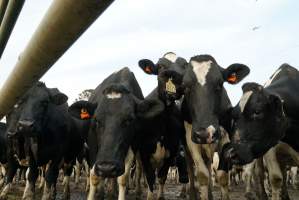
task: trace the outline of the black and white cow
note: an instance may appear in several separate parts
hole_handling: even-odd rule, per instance
[[[155,116],[164,110],[164,106],[162,102],[154,99],[144,99],[142,92],[134,75],[128,68],[124,68],[119,71],[112,74],[103,81],[95,90],[89,101],[80,101],[73,104],[69,110],[75,116],[79,117],[81,110],[84,109],[88,111],[92,117],[90,120],[91,124],[89,130],[87,141],[89,148],[90,158],[89,163],[92,168],[90,172],[90,190],[88,196],[88,200],[96,199],[97,193],[97,187],[103,184],[103,178],[116,178],[119,186],[119,192],[118,199],[121,200],[125,199],[126,181],[129,175],[131,165],[138,148],[145,147],[139,142],[151,142],[146,138],[150,138],[153,133],[150,132],[142,133],[142,128],[146,120]],[[148,124],[148,128],[154,125],[156,124]],[[165,149],[159,144],[160,149]]]
[[[234,125],[234,131],[232,143],[228,144],[225,148],[224,153],[228,161],[237,164],[245,164],[250,162],[254,159],[263,156],[267,168],[269,172],[269,176],[272,189],[272,199],[280,199],[281,189],[284,177],[280,165],[284,168],[285,164],[282,158],[287,158],[289,155],[298,166],[299,162],[299,139],[298,134],[299,127],[298,123],[299,101],[299,73],[297,69],[287,64],[283,64],[271,77],[269,81],[263,86],[256,83],[247,83],[243,85],[243,95],[237,106],[233,109]],[[283,190],[282,194],[287,193]]]
[[[231,106],[230,100],[224,87],[223,86],[224,82],[235,84],[241,81],[249,73],[249,69],[247,66],[240,64],[233,64],[226,68],[226,69],[219,66],[214,58],[209,55],[199,55],[191,58],[189,62],[188,68],[184,76],[183,81],[185,88],[185,96],[182,108],[184,115],[187,143],[197,169],[201,195],[201,199],[207,199],[211,198],[210,177],[210,165],[212,161],[214,152],[219,150],[217,148],[221,138],[221,143],[223,143],[225,137],[227,141],[226,131],[230,132],[231,124],[231,119],[229,113]],[[219,183],[222,187],[222,199],[229,199],[228,192],[228,176],[220,170],[217,175],[219,179]],[[204,158],[208,158],[205,163]],[[221,131],[220,127],[225,128]]]
[[[145,73],[158,76],[158,87],[150,94],[145,98],[154,99],[158,99],[163,102],[165,109],[161,114],[156,116],[150,123],[155,125],[148,129],[145,125],[146,131],[154,133],[153,137],[148,138],[152,144],[145,144],[146,148],[140,151],[142,162],[144,166],[144,170],[150,170],[147,174],[152,174],[148,177],[149,185],[149,189],[152,194],[152,188],[155,178],[155,167],[159,171],[158,176],[160,185],[159,188],[158,198],[163,198],[164,185],[168,169],[172,164],[176,156],[178,156],[177,161],[179,161],[177,164],[180,183],[185,184],[188,182],[188,176],[185,157],[180,157],[179,150],[179,145],[186,146],[184,125],[183,124],[183,119],[180,110],[180,100],[183,94],[184,90],[182,86],[182,78],[188,63],[184,58],[178,57],[172,52],[168,52],[154,64],[154,62],[148,59],[143,59],[139,61],[139,66]],[[161,167],[157,167],[153,163],[149,163],[150,157],[154,157],[154,152],[158,153],[158,145],[156,149],[155,144],[159,144],[169,153],[160,158],[160,163]],[[152,151],[146,150],[147,149],[152,149]]]
[[[34,195],[35,183],[38,176],[38,167],[49,164],[45,175],[45,180],[46,182],[42,199],[50,199],[55,198],[56,188],[56,183],[60,167],[64,166],[65,174],[65,179],[64,198],[68,199],[70,194],[69,187],[69,180],[72,170],[72,166],[76,157],[82,148],[84,141],[84,136],[81,134],[84,133],[84,121],[78,120],[72,117],[68,111],[67,96],[55,88],[47,88],[44,83],[38,82],[24,95],[19,103],[14,107],[17,109],[17,113],[12,120],[16,122],[16,129],[9,130],[9,133],[12,140],[24,139],[24,145],[19,149],[24,149],[25,158],[29,158],[29,167],[26,174],[26,185],[23,196],[23,199],[32,199]],[[20,158],[20,154],[16,155]]]

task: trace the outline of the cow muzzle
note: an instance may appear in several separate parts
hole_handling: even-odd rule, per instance
[[[20,120],[17,125],[17,127],[18,131],[23,132],[29,132],[33,131],[34,123],[34,121],[32,120]]]
[[[192,136],[191,138],[194,143],[199,144],[210,144],[215,143],[217,139],[216,135],[217,131],[212,125],[207,128],[200,128],[197,130],[192,132]]]
[[[124,172],[124,167],[122,167],[119,163],[115,162],[100,162],[95,165],[95,172],[97,176],[105,177],[110,178],[114,178],[119,176],[123,174]]]

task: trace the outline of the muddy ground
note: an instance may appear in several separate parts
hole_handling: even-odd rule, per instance
[[[180,195],[181,185],[176,184],[172,182],[168,182],[166,185],[165,192],[165,198],[168,200],[175,200],[184,199],[178,195]],[[83,179],[82,178],[79,185],[76,189],[73,178],[72,180],[71,185],[71,200],[85,200],[86,198],[86,194],[84,191],[85,184],[85,180]],[[244,184],[240,184],[236,186],[232,186],[230,190],[231,190],[230,194],[231,200],[245,200],[244,193]],[[20,200],[22,196],[22,191],[24,188],[25,184],[23,181],[22,183],[14,184],[11,192],[9,193],[8,200]],[[299,190],[296,190],[289,186],[289,191],[291,199],[295,200],[299,199]],[[62,190],[63,190],[61,181],[59,181],[57,187],[57,198],[55,199],[59,200],[62,199]],[[214,193],[213,191],[214,200],[216,200],[220,199],[220,193],[219,188],[215,187],[214,188]],[[133,189],[130,189],[128,195],[128,200],[136,200],[136,197]],[[36,190],[36,200],[42,199],[41,198],[41,191]],[[143,192],[141,199],[146,199],[146,190],[144,187]]]

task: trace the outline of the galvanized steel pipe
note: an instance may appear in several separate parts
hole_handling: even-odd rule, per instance
[[[14,69],[7,79],[0,92],[0,119],[8,112],[22,95],[47,72],[50,68],[67,50],[81,35],[105,10],[114,0],[54,0],[36,31],[32,37],[24,51],[19,58]]]
[[[1,58],[5,48],[8,40],[10,36],[16,22],[24,4],[25,0],[9,0],[0,28],[0,58]]]
[[[2,20],[4,16],[7,6],[8,2],[8,0],[0,0],[0,26],[2,21]]]

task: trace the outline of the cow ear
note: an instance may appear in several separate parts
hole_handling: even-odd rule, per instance
[[[152,100],[144,100],[137,103],[137,116],[143,118],[150,118],[155,117],[155,116],[160,114],[164,109],[164,105],[163,102],[159,101],[160,100],[156,100],[150,99]]]
[[[249,74],[250,70],[248,66],[241,64],[235,63],[226,68],[223,72],[223,76],[224,80],[231,84],[236,84],[238,83]]]
[[[152,75],[157,75],[158,73],[158,66],[154,64],[151,60],[147,59],[143,59],[139,61],[138,64],[141,69],[146,73]]]
[[[52,103],[57,105],[61,105],[67,102],[68,98],[65,94],[61,93],[57,88],[52,88],[54,89],[50,89],[49,94],[50,92],[50,99]]]
[[[284,116],[283,103],[283,102],[279,96],[272,94],[270,94],[268,98],[270,103],[270,107],[275,111],[276,116],[280,117],[279,118],[283,116]]]
[[[97,107],[97,103],[93,103],[86,101],[79,101],[74,103],[69,107],[68,112],[74,117],[78,119],[87,120],[91,118],[94,114],[95,110]]]

